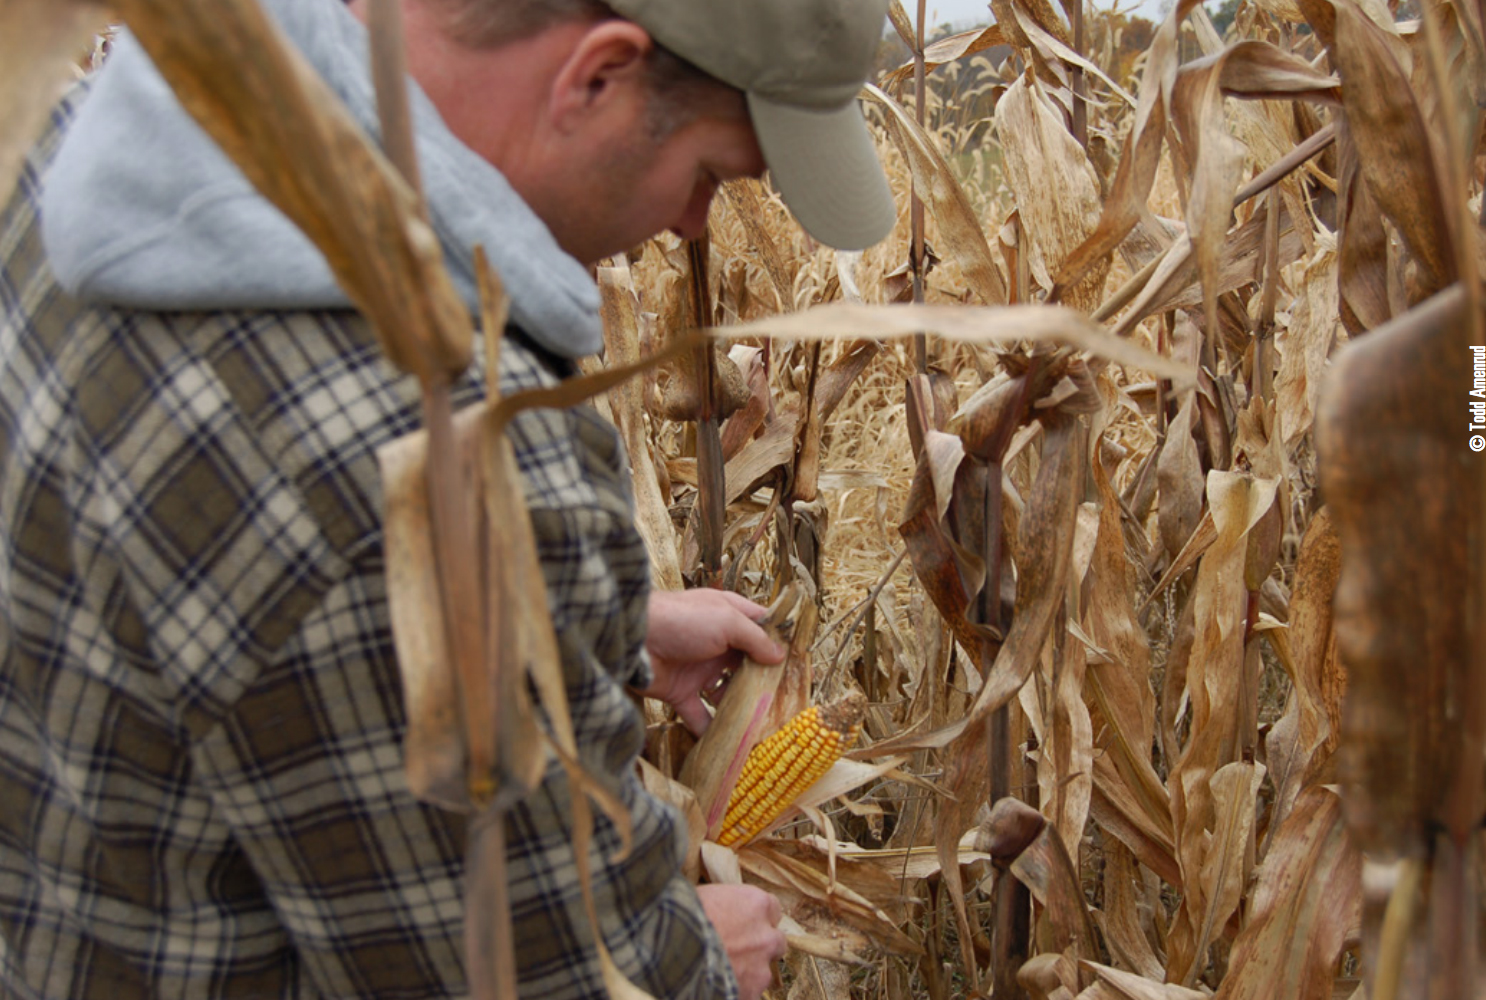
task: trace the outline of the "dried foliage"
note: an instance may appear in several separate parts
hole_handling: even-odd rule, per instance
[[[1126,15],[1086,10],[1066,21],[1042,0],[994,0],[996,23],[929,44],[864,92],[900,202],[922,200],[925,249],[915,274],[911,224],[865,254],[835,254],[808,241],[762,183],[730,185],[701,244],[663,238],[599,268],[611,367],[575,393],[501,403],[388,455],[390,560],[412,719],[409,770],[418,793],[452,808],[487,812],[534,780],[536,761],[517,727],[529,676],[555,724],[554,754],[573,760],[530,586],[512,473],[498,426],[518,405],[568,405],[665,347],[678,362],[614,389],[604,401],[631,451],[638,521],[660,586],[725,585],[767,602],[792,651],[781,667],[746,666],[732,681],[700,743],[653,705],[645,784],[689,816],[692,866],[708,880],[763,884],[785,903],[793,998],[1021,996],[1062,1000],[1479,995],[1481,786],[1486,737],[1481,473],[1466,430],[1481,328],[1481,113],[1486,67],[1480,3],[1424,0],[1416,21],[1377,0],[1247,0],[1223,39],[1195,0],[1180,0],[1137,54],[1126,50]],[[293,171],[249,173],[317,238],[385,333],[389,354],[432,388],[466,360],[472,333],[448,295],[410,189],[330,112],[300,142],[245,111],[276,79],[297,81],[289,108],[326,106],[297,64],[245,56],[241,26],[172,23],[163,0],[120,4],[158,53],[210,78],[209,62],[235,50],[263,81],[194,99],[202,120],[239,123],[228,149],[318,147],[367,181],[371,207],[342,205],[312,156]],[[861,693],[868,703],[862,741],[766,833],[733,850],[712,842],[748,749],[803,707]],[[19,99],[11,68],[51,84],[85,7],[47,15],[33,2],[6,10],[42,43],[0,72],[0,182],[43,104]],[[437,508],[478,497],[496,531],[472,566],[453,565]],[[486,602],[482,629],[462,637],[442,623],[475,594]],[[459,449],[473,449],[481,484],[436,485]],[[471,876],[499,884],[499,845],[475,838]],[[684,333],[696,325],[738,341],[727,355]],[[902,96],[920,69],[928,75],[922,118]],[[497,940],[502,908],[492,901],[477,932]],[[892,21],[912,51],[917,32],[896,2]],[[902,337],[931,332],[923,365]],[[450,587],[461,571],[485,584]]]

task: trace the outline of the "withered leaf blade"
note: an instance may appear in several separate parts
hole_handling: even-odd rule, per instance
[[[988,242],[969,200],[937,144],[901,103],[869,83],[862,93],[886,109],[890,134],[910,165],[914,188],[939,225],[941,234],[940,254],[957,261],[972,291],[986,305],[1003,305],[1009,298],[1004,280],[991,254]]]
[[[1425,297],[1454,281],[1456,252],[1444,202],[1448,173],[1440,167],[1436,131],[1425,119],[1407,71],[1399,62],[1403,43],[1378,25],[1351,0],[1300,0],[1300,7],[1324,39],[1343,80],[1343,103],[1362,174],[1379,208],[1395,226],[1424,272],[1421,292]],[[1334,30],[1334,38],[1326,38],[1325,27]]]
[[[1101,210],[1099,180],[1084,150],[1065,127],[1062,112],[1054,106],[1030,72],[1019,78],[996,103],[995,122],[1001,141],[1008,182],[1015,194],[1022,223],[1030,237],[1030,259],[1033,272],[1045,287],[1052,287],[1051,271],[1091,234],[1097,224]],[[1101,298],[1110,260],[1106,259],[1065,292],[1061,301],[1071,308],[1090,313]]]
[[[1290,814],[1276,834],[1255,880],[1249,919],[1234,944],[1227,974],[1217,995],[1220,1000],[1265,1000],[1276,997],[1323,997],[1331,995],[1334,971],[1350,934],[1360,919],[1361,889],[1361,856],[1346,833],[1339,795],[1324,786],[1312,786],[1299,795]]]
[[[1340,572],[1340,548],[1329,507],[1321,508],[1302,537],[1290,606],[1289,628],[1267,633],[1293,683],[1282,717],[1272,727],[1266,741],[1266,755],[1276,789],[1273,826],[1281,825],[1304,788],[1321,778],[1340,737],[1341,700],[1346,681],[1338,655],[1331,602]]]
[[[1339,350],[1323,391],[1317,429],[1323,487],[1330,502],[1342,551],[1353,556],[1343,563],[1335,601],[1337,640],[1350,677],[1343,721],[1344,777],[1350,783],[1345,805],[1352,832],[1365,851],[1422,855],[1438,825],[1464,839],[1480,817],[1451,811],[1452,788],[1466,754],[1481,752],[1462,743],[1460,692],[1465,692],[1477,638],[1468,624],[1466,600],[1473,574],[1460,533],[1481,508],[1479,478],[1469,449],[1466,406],[1472,386],[1465,297],[1457,286]]]
[[[1005,41],[1001,27],[995,23],[987,26],[950,35],[928,44],[924,52],[925,73],[931,72],[943,65],[994,47],[1004,45]],[[881,85],[883,89],[895,92],[915,73],[915,61],[909,60],[884,76]]]
[[[1179,0],[1158,29],[1148,52],[1134,120],[1097,228],[1064,262],[1055,279],[1060,289],[1080,281],[1088,270],[1115,250],[1140,220],[1157,173],[1179,60],[1177,41],[1181,24],[1198,4],[1198,0]]]
[[[1126,339],[1111,336],[1106,329],[1072,309],[1039,305],[982,307],[896,304],[869,306],[838,301],[784,316],[772,317],[710,331],[715,335],[741,338],[770,336],[808,341],[840,337],[888,339],[929,332],[955,342],[1011,344],[1026,341],[1060,344],[1175,382],[1180,388],[1194,383],[1196,370],[1145,349]]]

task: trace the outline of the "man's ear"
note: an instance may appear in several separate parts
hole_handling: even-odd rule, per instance
[[[626,97],[637,96],[642,85],[646,58],[654,43],[646,31],[634,23],[622,20],[604,20],[596,23],[577,38],[576,42],[553,80],[551,94],[552,120],[560,131],[569,131],[580,125],[586,117],[603,112]]]

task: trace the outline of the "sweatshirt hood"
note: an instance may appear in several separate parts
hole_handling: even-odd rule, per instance
[[[195,310],[352,308],[315,245],[253,187],[184,110],[139,44],[126,32],[120,35],[46,177],[41,207],[43,236],[51,265],[63,289],[92,304],[160,311]],[[424,196],[454,284],[473,312],[479,304],[471,250],[482,244],[511,297],[512,320],[546,349],[569,359],[596,353],[603,347],[598,292],[585,267],[559,247],[549,230],[495,168],[451,134],[427,96],[409,81]],[[264,0],[265,7],[371,137],[379,134],[365,28],[338,0]]]

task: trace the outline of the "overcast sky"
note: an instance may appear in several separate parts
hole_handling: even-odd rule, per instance
[[[947,22],[957,27],[972,27],[991,23],[988,0],[927,0],[926,6],[927,12],[926,24],[931,28]],[[1152,21],[1157,21],[1170,0],[1120,0],[1120,9],[1128,13],[1136,13]],[[911,19],[916,16],[917,0],[901,0]],[[1093,6],[1102,9],[1113,7],[1113,0],[1093,0]]]

